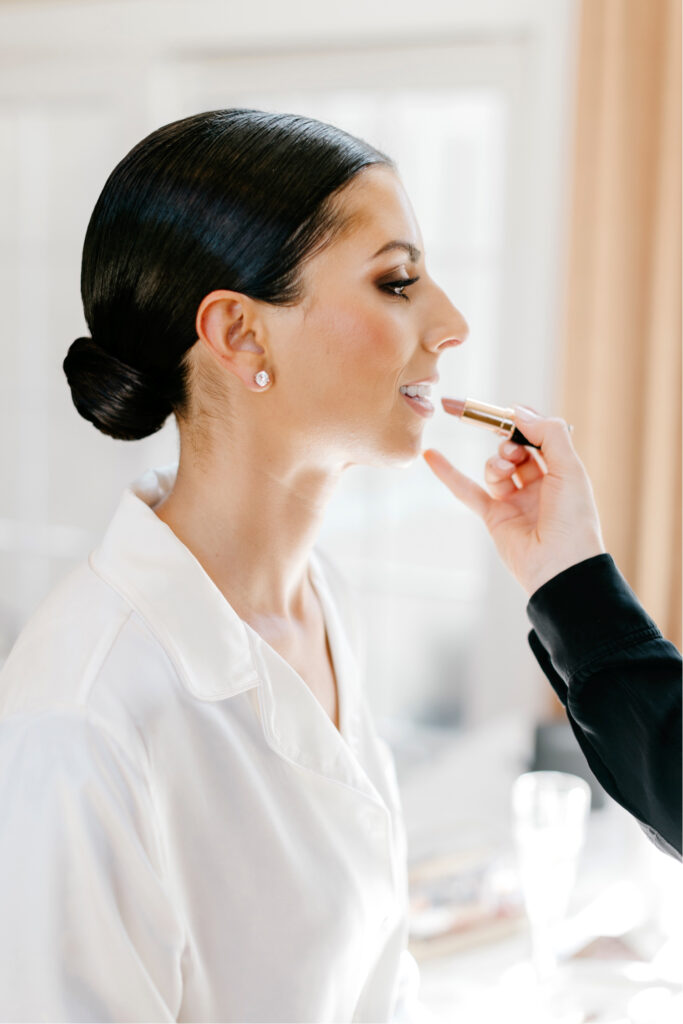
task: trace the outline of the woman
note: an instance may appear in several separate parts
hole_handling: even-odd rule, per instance
[[[390,158],[333,127],[296,116],[228,109],[201,114],[163,127],[135,146],[111,174],[93,212],[83,250],[82,294],[91,338],[74,341],[63,364],[77,409],[103,433],[130,440],[153,434],[173,411],[181,434],[178,465],[150,471],[127,489],[100,545],[46,600],[23,629],[0,675],[0,867],[3,925],[0,936],[0,1018],[18,1020],[409,1021],[418,971],[407,951],[405,836],[391,755],[374,730],[349,642],[353,616],[340,575],[314,545],[327,503],[343,471],[354,464],[406,466],[419,454],[428,401],[403,396],[402,387],[435,379],[441,354],[467,338],[466,321],[427,273],[419,228]],[[569,474],[570,505],[582,526],[573,533],[572,562],[560,538],[548,537],[545,552],[518,550],[529,582],[603,550],[589,484]]]
[[[418,224],[389,157],[335,128],[300,117],[247,110],[207,112],[164,126],[134,147],[109,176],[92,214],[83,250],[82,295],[90,336],[73,342],[63,363],[76,409],[106,435],[133,440],[150,435],[174,412],[181,436],[178,466],[149,472],[126,491],[101,544],[48,598],[23,629],[0,675],[1,884],[0,1017],[13,1020],[374,1021],[405,1018],[417,970],[407,951],[406,841],[391,755],[374,730],[347,640],[342,580],[314,545],[328,501],[344,470],[354,464],[407,466],[420,452],[424,418],[400,387],[435,377],[441,354],[467,338],[467,322],[426,272]]]

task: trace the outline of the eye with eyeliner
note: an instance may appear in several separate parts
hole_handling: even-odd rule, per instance
[[[386,291],[393,296],[407,300],[409,300],[409,297],[393,289],[403,289],[419,281],[419,277],[417,276],[412,278],[402,278],[381,284],[380,288]]]

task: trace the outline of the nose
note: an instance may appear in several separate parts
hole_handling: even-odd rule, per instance
[[[435,286],[434,295],[430,303],[430,308],[432,315],[432,322],[424,337],[424,346],[433,352],[440,353],[450,347],[459,345],[465,342],[469,335],[469,327],[466,320],[462,314],[451,302],[441,288]]]

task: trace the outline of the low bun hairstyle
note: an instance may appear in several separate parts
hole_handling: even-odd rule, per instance
[[[124,363],[94,343],[91,338],[81,337],[72,342],[63,365],[72,393],[72,399],[79,413],[105,433],[116,438],[129,440],[142,438],[160,429],[172,409],[165,387],[161,385],[161,375],[151,375]]]
[[[216,289],[228,289],[277,305],[293,305],[301,299],[300,272],[304,262],[336,237],[345,223],[333,201],[334,194],[367,165],[382,164],[395,169],[392,159],[363,141],[329,124],[300,116],[245,109],[224,109],[197,114],[165,125],[139,142],[112,171],[97,201],[86,231],[81,268],[81,296],[91,338],[76,338],[62,363],[77,411],[102,432],[117,439],[138,440],[159,430],[173,411],[181,418],[188,413],[190,377],[186,354],[196,341],[195,315],[203,296]]]

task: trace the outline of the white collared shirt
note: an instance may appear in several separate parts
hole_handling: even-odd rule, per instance
[[[360,682],[345,614],[344,579],[322,551],[314,549],[308,568],[323,610],[338,686],[340,732],[299,674],[234,611],[194,556],[151,509],[172,487],[178,465],[149,470],[126,490],[99,546],[48,595],[24,626],[0,673],[0,1019],[7,1021],[147,1021],[332,1022],[410,1020],[420,974],[407,949],[407,893],[405,833],[391,752],[376,733]]]

